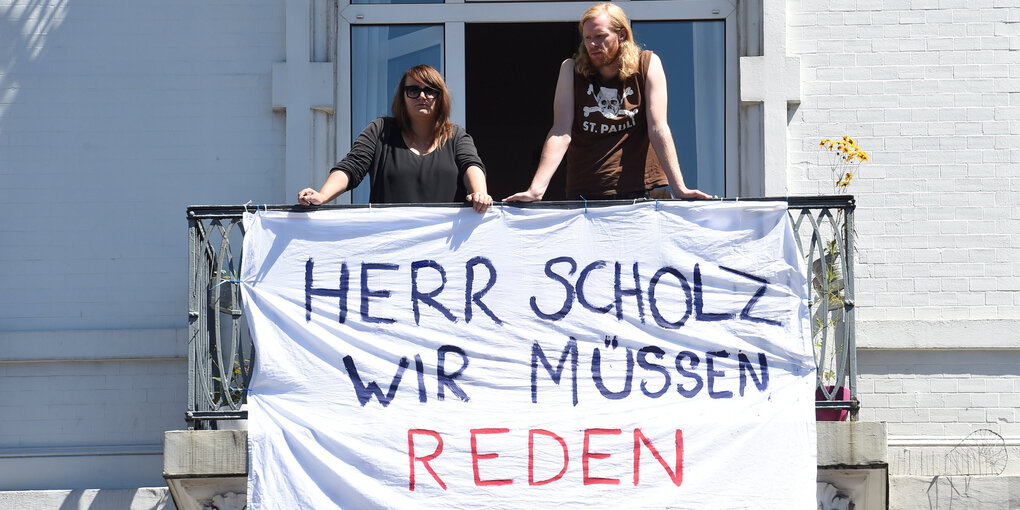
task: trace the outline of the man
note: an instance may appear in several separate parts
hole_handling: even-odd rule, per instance
[[[567,155],[567,199],[620,199],[667,196],[665,189],[667,183],[678,198],[713,198],[702,191],[686,187],[680,170],[675,148],[666,118],[667,106],[666,80],[660,59],[650,51],[640,51],[634,40],[628,19],[620,7],[607,3],[593,6],[585,12],[579,24],[582,42],[575,58],[565,60],[561,65],[554,98],[554,123],[546,138],[536,173],[528,190],[514,194],[504,200],[528,202],[541,200],[563,156]]]

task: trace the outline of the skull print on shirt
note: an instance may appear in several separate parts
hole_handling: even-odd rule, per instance
[[[637,113],[639,109],[635,108],[629,110],[625,109],[621,109],[623,99],[633,94],[633,90],[629,87],[625,88],[622,99],[618,90],[614,88],[600,87],[598,93],[594,94],[594,86],[589,84],[587,93],[595,99],[597,106],[587,107],[583,107],[584,116],[587,117],[591,114],[597,112],[601,113],[605,119],[615,120],[625,116],[632,119]]]

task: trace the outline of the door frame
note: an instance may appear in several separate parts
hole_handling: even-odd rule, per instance
[[[334,111],[333,116],[336,154],[346,154],[350,149],[353,132],[350,122],[352,98],[350,85],[352,77],[351,27],[357,25],[423,24],[444,24],[444,68],[446,81],[452,97],[462,98],[454,104],[450,120],[465,127],[466,82],[465,61],[465,23],[511,23],[576,21],[592,3],[588,2],[517,2],[513,1],[467,2],[460,0],[450,0],[441,4],[353,4],[339,1],[336,11],[336,31],[337,35],[335,64]],[[735,0],[644,0],[620,2],[631,21],[722,20],[725,24],[725,92],[724,135],[727,142],[725,149],[725,187],[727,196],[739,195],[738,152],[738,118],[739,100],[737,32],[738,16]],[[535,128],[545,130],[548,126],[539,126]]]

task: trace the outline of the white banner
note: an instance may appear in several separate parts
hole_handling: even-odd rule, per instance
[[[467,208],[382,208],[246,214],[242,282],[245,310],[256,345],[257,361],[248,397],[250,454],[249,501],[252,509],[463,508],[554,509],[577,508],[806,509],[815,507],[816,450],[814,400],[815,376],[808,321],[805,274],[784,203],[652,202],[633,205],[568,210],[498,207],[480,215]]]

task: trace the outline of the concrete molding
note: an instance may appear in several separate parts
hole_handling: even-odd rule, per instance
[[[174,502],[180,510],[200,510],[208,507],[211,502],[219,500],[218,508],[240,508],[244,507],[224,502],[244,502],[247,488],[248,455],[247,430],[177,430],[164,432],[164,477],[173,497]]]
[[[952,447],[960,444],[969,438],[969,436],[888,436],[888,447]],[[984,446],[1003,445],[1009,447],[1016,446],[1020,446],[1020,437],[1001,437],[1002,441],[977,441],[968,443],[973,446]]]
[[[187,359],[188,332],[186,328],[162,328],[156,329],[63,330],[8,332],[0,333],[0,363],[57,362],[84,361],[153,360],[158,361]]]
[[[884,423],[872,422],[816,422],[818,451],[817,456],[817,464],[820,468],[828,466],[874,466],[887,464],[888,455],[886,427]]]
[[[233,477],[247,477],[248,461],[247,430],[177,430],[164,432],[164,478]]]
[[[162,444],[133,444],[131,445],[111,445],[75,447],[71,446],[45,447],[20,447],[0,448],[0,459],[7,458],[54,457],[116,456],[121,455],[162,455],[163,451]]]
[[[941,350],[1011,350],[1020,349],[1020,335],[1002,333],[1020,330],[1020,320],[982,320],[908,321],[896,320],[894,321],[858,321],[856,325],[856,341],[858,349],[889,350],[920,349]]]

